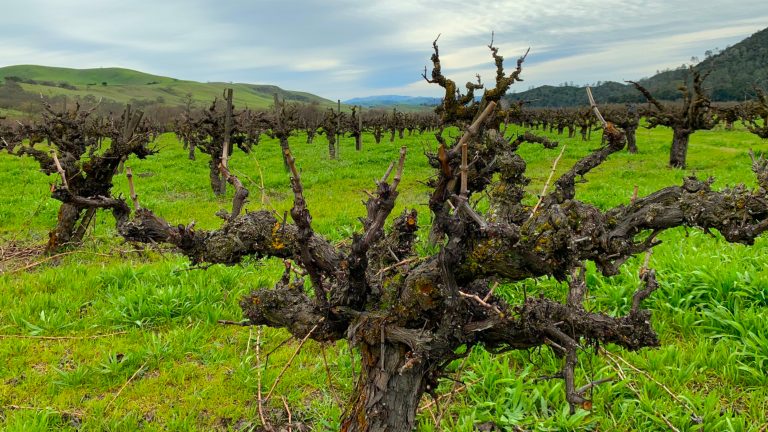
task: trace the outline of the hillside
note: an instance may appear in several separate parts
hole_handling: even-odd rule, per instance
[[[583,87],[570,86],[558,86],[544,85],[525,92],[512,94],[508,96],[511,100],[523,100],[528,101],[527,106],[542,107],[553,107],[576,106],[587,105],[586,93]],[[631,88],[624,84],[615,82],[606,82],[592,88],[595,99],[601,103],[616,103],[641,102],[645,99],[635,89]]]
[[[331,106],[331,101],[309,93],[285,90],[271,85],[214,82],[204,83],[154,75],[128,69],[118,68],[75,69],[28,65],[0,67],[0,79],[4,83],[0,88],[0,115],[18,116],[18,113],[36,113],[39,109],[39,95],[49,96],[56,100],[63,100],[64,96],[71,101],[78,99],[89,101],[95,101],[101,98],[104,105],[121,105],[129,102],[145,107],[183,107],[188,101],[197,106],[204,106],[223,94],[224,88],[234,88],[235,106],[241,107],[264,108],[272,105],[274,92],[289,101],[309,103]]]
[[[754,86],[768,87],[768,27],[730,47],[717,53],[708,52],[704,60],[695,65],[695,69],[704,72],[711,72],[705,83],[710,90],[714,102],[738,101],[754,96]],[[567,86],[542,86],[526,91],[510,95],[511,100],[524,100],[531,101],[530,106],[546,107],[579,106],[587,104],[583,87]],[[677,100],[681,96],[677,88],[685,77],[687,69],[681,68],[674,70],[663,71],[649,78],[637,80],[658,98],[664,100]],[[643,102],[644,98],[632,87],[622,83],[606,82],[592,88],[596,98],[601,103]]]

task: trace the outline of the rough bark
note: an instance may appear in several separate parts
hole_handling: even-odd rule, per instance
[[[342,432],[371,432],[375,431],[406,432],[412,431],[415,425],[415,417],[422,395],[430,384],[429,379],[430,367],[428,363],[409,364],[410,346],[388,342],[383,343],[375,342],[371,344],[362,343],[358,345],[361,353],[361,372],[354,393],[354,398],[351,402],[341,426]],[[434,380],[430,385],[435,386]]]
[[[62,203],[58,211],[57,224],[55,228],[49,233],[49,241],[47,246],[47,250],[52,252],[57,250],[64,246],[78,241],[75,237],[76,229],[83,213],[82,209],[72,204],[66,203]]]
[[[685,168],[686,166],[687,155],[689,139],[692,131],[685,129],[673,129],[673,139],[670,152],[669,165],[675,168]]]
[[[211,187],[215,195],[222,196],[226,194],[226,179],[222,176],[220,172],[219,167],[221,163],[221,158],[217,156],[211,156],[209,163],[209,179]]]
[[[328,135],[328,145],[329,159],[333,160],[336,159],[335,137],[335,135]]]
[[[636,154],[638,151],[636,140],[636,134],[637,126],[632,126],[624,128],[626,136],[627,142],[627,150],[629,153]]]

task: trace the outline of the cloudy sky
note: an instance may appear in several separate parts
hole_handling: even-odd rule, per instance
[[[494,71],[487,46],[493,30],[500,53],[512,62],[530,46],[531,51],[522,71],[525,82],[516,84],[516,92],[538,85],[571,82],[577,84],[641,78],[666,68],[674,68],[709,49],[724,48],[768,26],[768,7],[765,0],[649,0],[645,1],[587,0],[462,1],[450,0],[303,0],[299,1],[247,0],[29,0],[4,2],[0,10],[0,65],[33,64],[81,68],[119,66],[182,79],[276,84],[287,89],[308,91],[332,99],[385,94],[439,96],[440,88],[426,84],[420,75],[431,54],[431,41],[439,34],[444,73],[462,84],[478,73],[491,80]]]

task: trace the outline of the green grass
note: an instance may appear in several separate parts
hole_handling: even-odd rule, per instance
[[[0,275],[0,334],[29,336],[0,338],[0,429],[11,431],[74,430],[249,430],[260,425],[256,399],[260,372],[263,391],[268,391],[299,343],[280,345],[289,335],[280,330],[223,326],[217,320],[240,320],[239,298],[255,287],[272,286],[283,266],[275,260],[251,260],[240,266],[190,270],[188,261],[170,251],[139,248],[116,239],[111,215],[102,213],[80,249],[22,271]],[[683,431],[759,431],[768,421],[768,268],[768,239],[759,239],[753,247],[727,244],[721,237],[680,229],[664,233],[651,261],[662,287],[647,300],[663,347],[632,352],[606,347],[653,376],[658,384],[625,367],[626,378],[596,387],[593,410],[569,415],[561,380],[539,380],[558,371],[560,363],[547,349],[491,355],[477,348],[458,375],[468,386],[453,397],[439,426],[434,426],[435,407],[420,413],[419,430],[471,431],[482,423],[493,422],[504,430],[633,430],[642,431],[669,430],[661,416]],[[327,161],[324,138],[308,146],[301,135],[291,139],[316,230],[337,242],[361,228],[357,218],[365,213],[360,201],[397,154],[401,143],[410,147],[396,213],[415,205],[422,226],[428,226],[426,179],[432,174],[422,151],[436,146],[429,134],[377,146],[367,134],[361,152],[354,152],[352,140],[344,139],[340,161]],[[768,151],[768,144],[745,132],[702,131],[692,135],[688,171],[666,168],[671,131],[659,129],[638,131],[639,154],[616,153],[577,187],[579,198],[605,208],[628,202],[635,184],[642,196],[667,185],[675,185],[692,172],[718,177],[715,188],[753,180],[747,150]],[[221,222],[213,213],[229,206],[231,197],[216,199],[208,186],[206,156],[190,162],[173,135],[164,135],[157,141],[160,153],[143,161],[131,160],[141,204],[177,224],[195,220],[200,228],[216,228]],[[324,346],[311,341],[306,344],[274,391],[289,405],[293,421],[311,425],[314,430],[337,430],[341,411],[335,399],[345,400],[352,390],[358,359],[344,342]],[[0,155],[0,243],[5,254],[44,243],[55,220],[58,203],[48,197],[51,179],[40,173],[31,159]],[[250,211],[269,206],[282,215],[292,205],[289,184],[276,141],[265,139],[250,156],[236,150],[230,165],[251,191]],[[619,275],[607,279],[589,268],[590,307],[612,313],[625,313],[638,283],[638,258],[630,260]],[[530,193],[539,193],[560,150],[527,145],[520,150],[529,165]],[[520,299],[524,291],[564,298],[564,287],[548,278],[499,287],[499,293],[511,300]],[[618,375],[607,360],[589,350],[580,354],[579,382]],[[599,143],[597,134],[591,142],[560,138],[567,147],[557,170],[561,172]],[[265,410],[275,424],[288,420],[280,397],[274,397]],[[5,263],[15,267],[37,263],[43,256]],[[327,353],[333,389],[329,389],[322,351]],[[262,176],[269,204],[263,204],[258,187]],[[127,195],[127,185],[121,176],[114,189]],[[87,338],[51,340],[40,336],[78,336]],[[260,339],[261,363],[256,363],[256,341]],[[439,391],[448,392],[454,383],[445,380]],[[693,423],[690,406],[704,423]],[[453,375],[460,366],[458,361],[449,368]],[[672,398],[663,387],[675,394],[684,404]],[[429,249],[422,238],[419,250]]]
[[[40,82],[45,81],[56,83],[65,82],[77,88],[73,90],[47,85],[22,83],[21,85],[27,92],[49,96],[63,95],[73,98],[91,95],[97,99],[102,98],[126,104],[133,99],[155,101],[162,100],[164,104],[172,106],[184,106],[186,95],[191,95],[194,104],[207,107],[214,98],[221,98],[225,88],[234,88],[234,104],[239,108],[265,108],[273,105],[273,94],[277,92],[288,101],[317,102],[324,106],[332,106],[334,102],[309,93],[283,90],[276,86],[251,84],[214,82],[204,83],[159,76],[122,68],[73,69],[30,65],[0,67],[0,79],[7,76],[15,76]]]

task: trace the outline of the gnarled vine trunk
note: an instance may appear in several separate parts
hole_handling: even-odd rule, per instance
[[[226,189],[227,183],[226,179],[222,176],[219,167],[221,163],[221,157],[219,156],[211,155],[211,159],[209,161],[209,174],[210,184],[214,194],[218,196],[222,196],[226,194]]]
[[[669,166],[676,168],[685,168],[686,164],[688,146],[689,142],[689,138],[693,131],[689,129],[681,128],[675,128],[673,131],[673,140],[670,151]]]
[[[328,147],[329,159],[334,160],[336,159],[336,139],[335,134],[331,133],[327,134]]]
[[[354,393],[353,399],[342,423],[341,431],[346,432],[411,432],[415,425],[415,417],[421,397],[427,389],[430,366],[428,362],[419,362],[415,364],[409,364],[408,354],[411,350],[407,345],[386,342],[369,344],[365,343],[359,345],[362,360],[361,371]]]
[[[288,137],[286,136],[280,136],[279,138],[279,142],[281,149],[281,153],[283,156],[283,160],[284,166],[287,170],[288,166],[288,162],[286,158],[286,151],[289,151]]]
[[[638,151],[636,140],[636,135],[637,125],[633,125],[624,128],[625,133],[627,142],[627,149],[629,153],[636,154]]]
[[[76,238],[76,231],[83,212],[81,208],[69,203],[62,203],[58,211],[57,224],[55,228],[49,233],[49,241],[46,248],[47,253],[54,252],[60,249],[64,246],[68,244],[79,242],[81,239]]]

